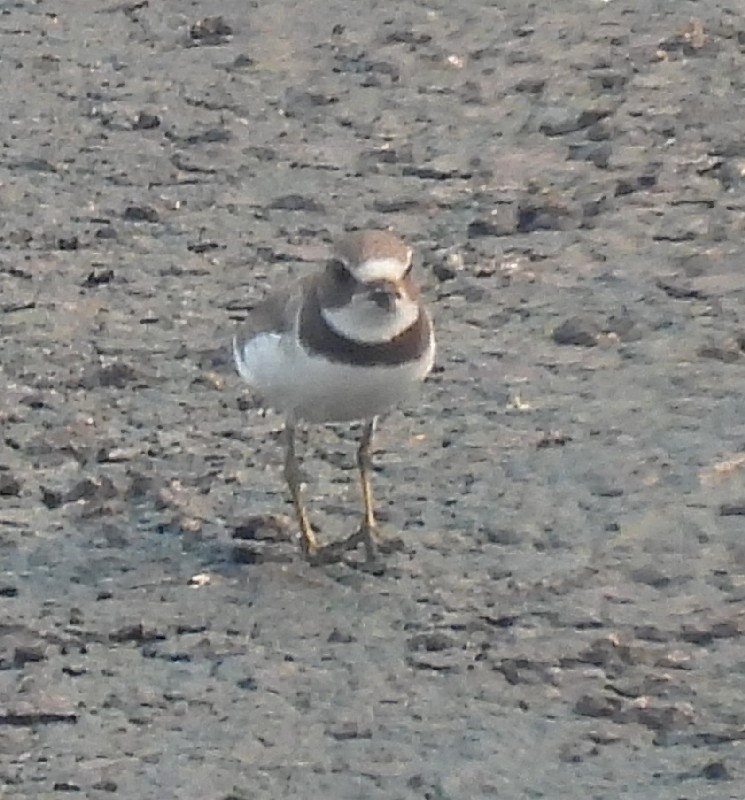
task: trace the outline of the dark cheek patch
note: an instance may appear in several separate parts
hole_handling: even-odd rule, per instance
[[[323,275],[317,287],[317,292],[324,307],[329,308],[339,308],[349,303],[354,293],[359,287],[358,282],[349,274],[342,278],[332,262]]]

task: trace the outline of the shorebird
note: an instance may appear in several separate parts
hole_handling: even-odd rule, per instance
[[[285,415],[284,441],[285,445],[284,476],[293,501],[304,554],[308,560],[317,564],[339,559],[344,551],[363,543],[368,563],[374,561],[383,540],[376,527],[371,479],[371,452],[377,417],[411,396],[433,367],[436,342],[430,315],[421,301],[412,274],[412,249],[390,231],[366,230],[349,234],[338,243],[330,260],[314,274],[270,296],[249,314],[248,334],[233,338],[233,353],[237,371],[264,405]],[[296,427],[298,423],[338,423],[362,420],[363,426],[357,457],[364,511],[359,530],[341,542],[321,547],[310,524],[302,494],[301,477],[296,450]]]

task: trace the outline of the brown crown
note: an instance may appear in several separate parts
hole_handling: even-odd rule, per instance
[[[408,265],[412,256],[412,250],[397,236],[391,232],[379,230],[367,230],[350,233],[337,244],[334,255],[348,265],[360,264],[372,259],[393,258],[399,261],[403,264]]]

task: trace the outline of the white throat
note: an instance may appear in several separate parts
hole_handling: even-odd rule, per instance
[[[347,304],[338,308],[322,308],[321,313],[325,321],[335,332],[348,339],[363,344],[379,344],[387,342],[404,332],[415,323],[419,315],[419,304],[408,298],[399,300],[395,312],[385,312],[367,298],[357,295]]]

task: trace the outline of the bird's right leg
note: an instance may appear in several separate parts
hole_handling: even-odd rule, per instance
[[[284,477],[290,491],[301,535],[301,547],[306,557],[312,558],[319,549],[318,543],[310,523],[303,499],[301,485],[302,481],[300,469],[296,453],[296,432],[294,419],[287,419],[284,432],[285,448]]]

